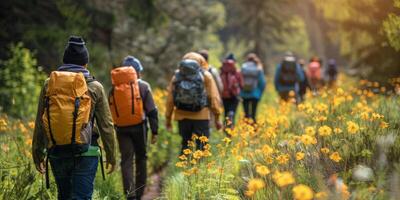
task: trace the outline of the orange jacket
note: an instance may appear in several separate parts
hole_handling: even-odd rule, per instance
[[[166,111],[165,116],[168,123],[172,120],[172,115],[174,115],[174,120],[178,121],[183,119],[204,120],[209,120],[212,113],[216,119],[218,119],[222,109],[221,104],[221,99],[215,82],[213,78],[211,73],[208,72],[208,64],[203,57],[199,54],[191,52],[185,55],[182,59],[191,59],[195,60],[200,64],[204,71],[204,81],[205,87],[210,104],[209,107],[204,107],[201,111],[197,112],[192,112],[180,110],[175,108],[173,100],[173,92],[174,86],[173,84],[175,80],[175,75],[171,80],[168,87],[168,93],[166,105]]]

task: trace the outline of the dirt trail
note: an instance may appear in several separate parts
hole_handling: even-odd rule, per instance
[[[148,184],[145,190],[145,193],[143,197],[142,196],[142,200],[152,200],[157,198],[161,196],[162,177],[161,179],[162,170],[152,175],[151,176]]]

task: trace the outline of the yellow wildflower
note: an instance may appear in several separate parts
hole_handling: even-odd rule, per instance
[[[325,126],[320,127],[318,130],[320,136],[327,136],[331,135],[332,131],[332,130],[329,126],[323,125]]]
[[[296,160],[298,161],[302,160],[305,156],[306,155],[302,152],[297,152],[296,155]]]
[[[263,180],[262,179],[254,178],[252,179],[250,179],[247,186],[248,191],[251,191],[256,192],[256,191],[265,187],[265,184]]]
[[[350,134],[354,134],[358,132],[359,130],[359,126],[355,123],[351,121],[348,121],[347,124],[347,130]]]
[[[203,143],[207,143],[208,142],[208,138],[205,136],[201,136],[200,138],[199,136],[199,140]]]
[[[246,192],[245,190],[245,195],[249,197],[253,196],[255,193],[255,192],[251,190],[247,190]]]
[[[35,125],[35,122],[34,121],[30,121],[28,124],[28,125],[30,129],[34,129]]]
[[[202,153],[203,158],[204,157],[208,157],[212,156],[212,153],[208,150],[204,150]]]
[[[328,106],[326,104],[320,103],[316,105],[315,108],[316,108],[318,112],[323,112],[327,113],[328,111]]]
[[[315,134],[315,128],[311,126],[309,126],[305,128],[305,132],[307,135],[314,136]]]
[[[360,114],[360,118],[364,120],[368,120],[369,118],[369,113],[367,112],[363,112]]]
[[[273,159],[271,156],[267,156],[265,159],[266,163],[268,164],[272,164],[274,160]]]
[[[260,165],[256,167],[256,172],[262,176],[268,175],[270,172],[270,171],[267,167],[263,165]]]
[[[30,138],[28,138],[25,142],[26,145],[31,146],[32,144],[32,139]]]
[[[273,175],[272,177],[275,183],[280,187],[284,187],[288,185],[294,184],[295,183],[295,179],[294,178],[290,172],[282,172],[276,171]]]
[[[384,117],[385,116],[378,114],[380,113],[372,113],[372,119],[376,120],[379,119],[383,119]]]
[[[180,161],[182,162],[178,162],[174,165],[177,167],[182,168],[186,166],[187,164],[187,162],[185,161]]]
[[[296,200],[312,200],[314,196],[314,193],[311,188],[305,185],[301,184],[294,186],[292,190],[293,194],[293,198]]]
[[[341,158],[339,153],[338,152],[334,152],[328,157],[335,162],[339,162],[342,158]]]
[[[337,134],[344,132],[341,130],[343,129],[338,128],[334,128],[334,133]]]
[[[226,136],[223,140],[223,142],[226,142],[224,143],[229,144],[231,141],[231,139],[227,137]]]
[[[326,199],[328,196],[326,192],[319,192],[315,194],[315,198],[319,200],[320,199]]]
[[[379,125],[381,129],[384,129],[389,127],[389,123],[383,121],[379,123],[381,124]]]
[[[320,149],[321,152],[325,154],[328,154],[330,151],[328,148],[324,147]]]
[[[202,151],[200,150],[196,150],[193,154],[193,158],[196,159],[200,159],[202,156]]]
[[[0,131],[6,131],[7,130],[7,126],[8,124],[6,119],[2,118],[0,120]]]
[[[187,157],[184,155],[182,155],[178,157],[180,158],[178,159],[183,160],[187,160]]]
[[[188,141],[188,147],[195,147],[196,146],[195,142],[191,141]]]
[[[314,140],[315,138],[311,136],[304,134],[303,134],[300,139],[303,144],[307,145],[314,144],[315,141]]]
[[[263,145],[262,149],[261,149],[263,153],[265,156],[269,155],[273,153],[273,149],[268,145],[267,144]]]
[[[192,139],[194,141],[200,138],[196,135],[198,134],[192,134],[191,140]]]
[[[183,152],[185,155],[191,154],[192,152],[192,150],[190,149],[184,149]]]
[[[290,158],[288,154],[283,154],[285,155],[280,155],[275,159],[277,160],[279,164],[285,164],[289,161],[289,157]]]

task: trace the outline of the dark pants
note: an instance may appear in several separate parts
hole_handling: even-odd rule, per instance
[[[285,91],[283,92],[279,92],[280,98],[285,101],[288,101],[290,98],[289,91]]]
[[[190,141],[193,133],[194,134],[195,134],[200,137],[200,136],[204,136],[209,137],[210,135],[209,120],[195,120],[186,119],[178,121],[179,131],[180,136],[181,134],[182,140],[182,147],[181,152],[183,152],[183,150],[188,148],[188,141]],[[203,144],[198,140],[196,141],[197,149],[203,149]]]
[[[77,200],[90,200],[92,197],[94,185],[94,181],[98,165],[98,157],[78,157],[74,158],[50,158],[50,162],[52,171],[57,185],[58,191],[58,200],[68,200],[72,199]]]
[[[123,181],[123,185],[125,193],[128,199],[140,199],[143,194],[146,185],[147,173],[147,169],[146,165],[147,159],[146,151],[147,133],[146,127],[143,124],[129,127],[117,128],[117,135],[121,157],[121,168]],[[133,161],[135,157],[135,180],[134,182]]]
[[[223,98],[224,111],[225,117],[225,121],[230,120],[233,126],[235,117],[235,116],[237,108],[239,103],[239,99],[236,97],[232,97],[234,98],[224,99]],[[231,128],[232,126],[226,126]],[[227,124],[226,122],[225,124]]]
[[[256,122],[256,113],[259,100],[254,98],[249,98],[251,99],[244,99],[243,101],[243,105],[246,119],[247,118],[253,119],[254,122]]]

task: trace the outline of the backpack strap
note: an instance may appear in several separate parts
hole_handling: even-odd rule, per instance
[[[134,82],[130,82],[131,96],[131,100],[132,108],[131,112],[133,116],[134,114],[134,108],[135,110],[134,101],[134,97],[135,99],[134,94],[134,87],[133,89]]]
[[[56,145],[56,142],[53,135],[51,127],[50,114],[50,99],[47,95],[45,98],[45,104],[46,112],[48,123],[50,137],[53,144],[54,145]]]
[[[76,97],[75,100],[75,105],[73,115],[73,123],[72,134],[71,143],[73,146],[76,142],[75,136],[76,134],[76,122],[78,115],[78,113],[80,105],[80,97]]]

